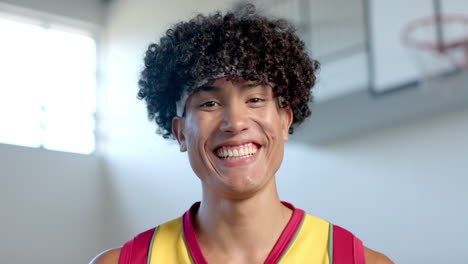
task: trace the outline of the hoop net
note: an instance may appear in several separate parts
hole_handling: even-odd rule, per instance
[[[420,77],[423,84],[429,82],[441,80],[449,76],[454,76],[463,71],[468,71],[468,17],[463,15],[443,15],[422,18],[408,24],[402,33],[402,39],[403,43],[408,49],[412,58],[415,62],[416,67],[420,69]]]

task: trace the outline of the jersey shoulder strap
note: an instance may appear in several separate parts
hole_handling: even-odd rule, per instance
[[[131,240],[125,243],[121,250],[118,264],[147,264],[147,260],[149,248],[156,228],[151,229],[146,231],[136,236]]]
[[[333,225],[333,250],[332,248],[333,256],[333,264],[365,264],[364,247],[362,241],[355,236],[347,230],[336,225]]]

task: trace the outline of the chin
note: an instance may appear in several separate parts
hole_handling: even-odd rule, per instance
[[[231,199],[245,199],[250,197],[261,191],[265,187],[267,186],[267,181],[262,181],[258,179],[253,180],[245,177],[245,173],[243,176],[235,175],[229,175],[229,182],[224,181],[220,186],[217,186],[217,189],[222,189],[221,192],[226,195]]]

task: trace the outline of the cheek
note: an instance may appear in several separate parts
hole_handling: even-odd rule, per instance
[[[196,175],[200,175],[204,173],[204,169],[202,159],[201,151],[203,145],[201,137],[201,133],[204,132],[200,130],[200,124],[198,119],[191,118],[187,118],[185,124],[185,134],[187,146],[187,152],[189,161],[192,168]]]
[[[197,152],[206,145],[208,139],[211,133],[212,133],[213,125],[210,126],[210,121],[200,116],[192,115],[188,115],[185,124],[185,135],[187,143],[188,151],[191,152]]]
[[[197,144],[198,139],[200,138],[200,134],[201,132],[199,128],[200,128],[200,124],[199,124],[198,120],[192,118],[187,120],[185,123],[185,135],[187,143],[188,151],[193,151],[194,146],[198,145]]]
[[[268,111],[268,112],[261,113],[263,114],[257,116],[256,121],[260,126],[266,135],[273,140],[281,140],[282,136],[281,121],[277,112],[275,111]]]

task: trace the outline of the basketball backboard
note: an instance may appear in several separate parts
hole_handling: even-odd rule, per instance
[[[381,0],[366,0],[367,6],[370,52],[369,67],[371,74],[370,86],[374,93],[385,93],[413,83],[419,82],[426,76],[421,72],[430,67],[433,74],[445,74],[453,69],[451,65],[442,57],[432,54],[430,50],[418,50],[423,48],[410,45],[403,40],[403,36],[410,25],[416,22],[439,15],[443,17],[451,17],[455,16],[468,18],[468,3],[464,0],[395,0],[391,1]],[[444,24],[439,28],[433,24],[419,27],[409,33],[411,38],[417,38],[427,43],[435,44],[442,39],[446,44],[457,39],[468,39],[468,25],[459,20],[455,24],[450,25],[452,29],[449,33]],[[434,56],[430,58],[420,57],[425,55]]]

